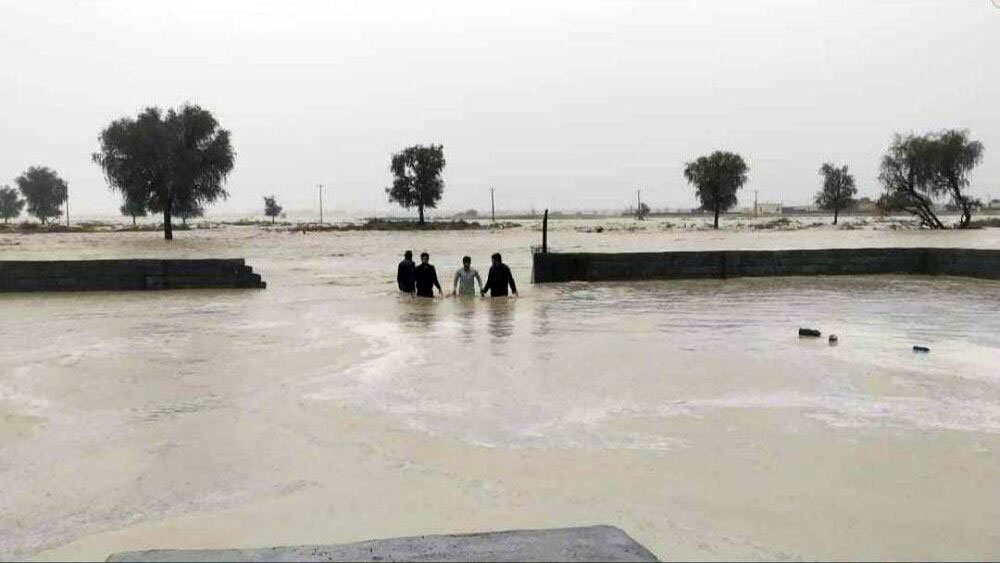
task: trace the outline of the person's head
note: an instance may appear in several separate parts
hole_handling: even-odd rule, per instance
[[[404,253],[404,257],[407,261],[408,260],[412,261],[412,251],[410,250],[406,250]]]
[[[425,264],[429,262],[429,254],[426,252],[422,252],[420,255],[421,262]]]
[[[469,269],[471,265],[471,257],[465,255],[462,259],[463,266],[465,269]]]
[[[499,253],[493,253],[491,257],[493,265],[497,265],[501,263],[501,254]]]

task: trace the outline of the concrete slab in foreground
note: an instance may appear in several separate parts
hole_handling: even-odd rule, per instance
[[[437,535],[375,540],[336,545],[316,545],[246,549],[194,550],[155,550],[114,553],[106,561],[166,562],[171,561],[200,561],[205,562],[228,561],[276,562],[289,561],[529,561],[657,561],[656,557],[622,530],[612,526],[593,526],[587,527],[541,530],[524,530],[455,535]]]

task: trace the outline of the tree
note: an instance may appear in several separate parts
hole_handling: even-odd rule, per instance
[[[922,225],[935,229],[941,229],[945,227],[933,211],[934,198],[939,191],[936,185],[935,149],[934,142],[926,136],[907,135],[903,136],[896,134],[880,165],[879,179],[885,188],[885,193],[879,198],[879,207],[884,211],[889,212],[899,210],[905,211],[919,218]]]
[[[265,215],[272,218],[272,225],[274,222],[276,217],[282,213],[283,209],[276,201],[276,197],[272,195],[270,196],[264,196],[265,211]]]
[[[14,189],[4,184],[0,189],[0,215],[3,219],[6,225],[9,219],[17,218],[24,207],[26,202],[18,196],[18,192]]]
[[[392,155],[390,169],[394,177],[392,187],[386,189],[389,200],[399,203],[403,208],[417,207],[421,226],[425,223],[424,208],[435,208],[442,195],[444,184],[441,174],[446,164],[442,145],[432,145],[427,146],[417,145],[409,147],[398,153]]]
[[[133,221],[133,227],[135,227],[137,223],[137,217],[147,217],[147,203],[143,201],[132,200],[127,198],[123,204],[119,209],[122,215],[131,216]]]
[[[857,193],[854,176],[850,174],[846,165],[838,167],[830,163],[824,163],[821,167],[819,172],[824,178],[823,186],[815,197],[815,202],[818,207],[825,210],[833,211],[834,215],[833,225],[837,225],[839,211],[853,207],[856,203],[853,196]]]
[[[931,137],[934,149],[934,158],[935,188],[937,192],[950,196],[952,203],[962,212],[959,228],[967,228],[971,221],[972,210],[982,206],[982,202],[967,195],[964,191],[969,185],[968,174],[981,162],[984,149],[982,143],[969,139],[969,132],[964,130],[946,130]]]
[[[714,228],[718,229],[719,214],[733,207],[737,202],[737,192],[746,182],[748,178],[748,166],[739,154],[721,151],[715,151],[711,155],[699,157],[696,161],[686,163],[684,175],[688,182],[694,184],[702,209],[714,211]]]
[[[230,141],[230,133],[221,127],[209,111],[195,105],[184,105],[164,113],[158,108],[147,108],[135,118],[126,117],[112,122],[100,135],[100,151],[93,155],[94,162],[101,166],[111,188],[122,192],[126,201],[145,201],[148,211],[164,214],[164,239],[172,240],[172,216],[176,214],[184,220],[191,217],[206,205],[228,196],[223,186],[234,165],[235,156]]]
[[[638,207],[636,212],[636,216],[638,220],[644,220],[649,215],[651,211],[649,206],[645,202],[641,202]]]
[[[15,180],[22,194],[27,202],[28,213],[37,217],[43,225],[51,218],[56,218],[62,215],[61,207],[68,197],[68,184],[60,178],[56,172],[46,167],[33,166]]]
[[[203,217],[204,213],[204,208],[199,204],[192,200],[188,199],[175,204],[174,214],[182,219],[182,224],[187,227],[187,220],[190,219]]]

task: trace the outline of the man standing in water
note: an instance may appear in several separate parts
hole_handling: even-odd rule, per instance
[[[518,296],[515,282],[509,267],[501,262],[501,254],[495,253],[491,256],[492,261],[492,265],[489,271],[486,284],[482,287],[481,294],[485,296],[486,293],[489,289],[491,297],[508,296],[508,284],[514,296]]]
[[[397,283],[400,291],[404,293],[413,294],[415,290],[415,264],[412,259],[412,251],[406,250],[404,253],[404,259],[398,264],[397,279]]]
[[[439,283],[434,266],[429,263],[429,255],[426,251],[420,254],[421,263],[414,269],[415,277],[414,275],[417,297],[425,297],[434,298],[433,288],[436,287],[439,293],[443,296],[443,291]]]
[[[463,297],[474,297],[476,293],[476,287],[482,288],[483,284],[477,270],[471,268],[471,259],[468,255],[462,258],[463,267],[456,271],[454,278],[452,295],[459,295]]]

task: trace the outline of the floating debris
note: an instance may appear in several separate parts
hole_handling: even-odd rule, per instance
[[[836,334],[830,334],[828,340],[830,345],[835,345],[837,344],[839,340]]]
[[[930,351],[930,349],[929,348],[924,346],[914,345],[913,347],[913,351],[916,352],[921,352],[925,353]]]
[[[798,333],[800,337],[820,337],[821,333],[819,330],[807,328],[800,328]]]

